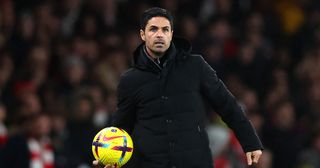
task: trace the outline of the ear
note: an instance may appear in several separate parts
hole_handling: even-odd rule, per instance
[[[174,31],[173,33],[173,29],[171,32],[171,36],[170,41],[172,41]]]
[[[145,41],[145,33],[141,28],[140,30],[140,36],[143,41]]]

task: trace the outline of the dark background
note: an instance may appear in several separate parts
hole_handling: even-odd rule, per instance
[[[135,0],[0,0],[0,150],[4,149],[11,137],[25,133],[29,134],[37,130],[27,129],[34,122],[28,122],[33,114],[44,114],[49,118],[48,129],[40,134],[50,140],[54,148],[55,167],[89,167],[93,158],[91,151],[91,141],[95,133],[103,127],[109,126],[112,114],[116,109],[116,87],[120,76],[131,64],[131,53],[140,42],[139,31],[139,16],[148,7],[158,6],[168,9],[174,15],[174,35],[186,37],[192,44],[194,53],[200,53],[215,70],[236,97],[257,130],[266,149],[258,167],[283,167],[319,168],[320,164],[320,29],[320,3],[316,0],[201,0],[194,1],[182,0],[161,0],[157,1]],[[233,135],[214,114],[208,114],[208,125],[221,130],[222,135],[213,131],[210,135],[222,138],[222,143],[216,143],[213,149],[216,168],[237,167],[246,167],[242,151]],[[1,151],[0,156],[4,157],[6,153]]]

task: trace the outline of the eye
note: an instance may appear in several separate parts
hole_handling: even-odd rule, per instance
[[[163,32],[169,32],[169,28],[163,28]]]
[[[157,28],[156,27],[152,27],[151,26],[150,31],[155,32],[157,31]]]

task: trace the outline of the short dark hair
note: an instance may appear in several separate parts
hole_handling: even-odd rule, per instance
[[[168,10],[161,8],[157,7],[153,7],[144,11],[140,19],[140,29],[145,30],[145,28],[149,20],[154,17],[165,17],[170,23],[172,31],[173,29],[173,17]]]

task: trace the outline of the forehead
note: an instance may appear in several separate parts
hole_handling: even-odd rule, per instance
[[[164,17],[154,17],[150,19],[147,24],[146,27],[154,26],[157,27],[168,27],[172,28],[171,27],[170,23],[168,19]]]

